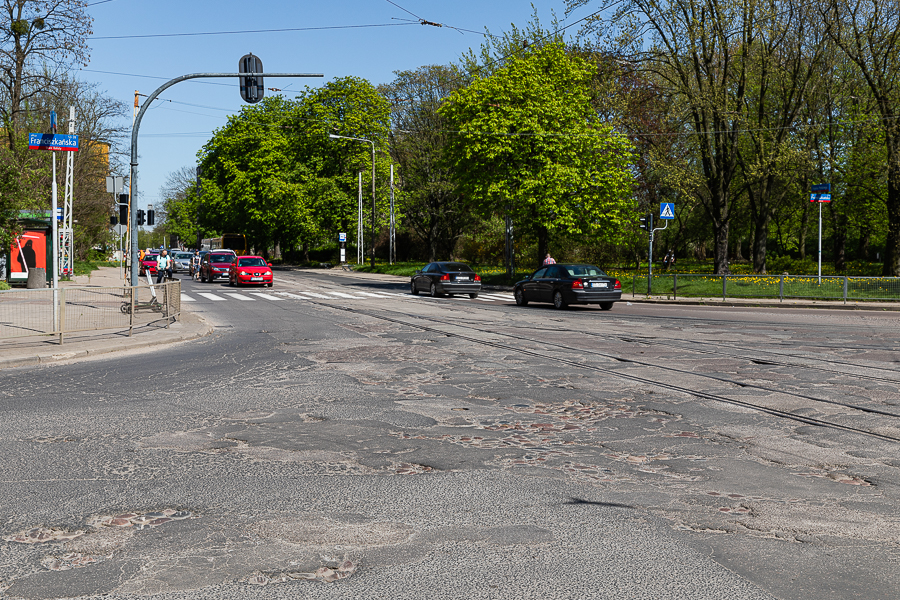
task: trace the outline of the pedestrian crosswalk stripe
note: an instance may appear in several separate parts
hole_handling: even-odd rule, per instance
[[[184,302],[194,302],[197,300],[183,293],[181,295],[181,301]]]
[[[338,297],[352,299],[359,299],[359,297],[350,295],[345,293],[329,291],[328,293]]]
[[[289,298],[301,300],[309,300],[306,297],[286,292],[276,292],[279,294]]]
[[[361,294],[366,296],[382,298],[387,298],[391,296],[388,296],[383,294],[367,292],[363,291],[359,291],[355,293]]]
[[[302,293],[306,294],[306,295],[321,299],[332,299],[328,296],[322,295],[323,294],[313,293],[315,292],[302,291]]]
[[[506,301],[510,301],[514,300],[514,296],[509,296],[498,294],[482,294],[479,296],[500,300]]]
[[[238,300],[247,301],[255,301],[255,299],[250,297],[235,293],[225,293],[224,295]]]
[[[282,299],[268,294],[262,293],[252,293],[252,295],[269,300],[275,301],[279,301]]]
[[[226,299],[215,295],[210,293],[198,292],[197,294],[200,296],[213,301],[226,301]]]
[[[485,297],[481,296],[479,296],[475,299],[483,301],[490,302],[496,301],[496,299],[492,298]]]

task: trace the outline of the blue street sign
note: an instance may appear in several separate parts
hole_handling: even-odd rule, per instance
[[[57,116],[55,111],[51,111],[51,124],[50,126],[52,135],[57,133]]]
[[[79,136],[75,135],[29,133],[29,149],[64,151],[78,151]]]
[[[813,193],[810,197],[810,202],[831,203],[831,193]]]
[[[674,203],[661,203],[660,208],[660,214],[659,218],[662,220],[671,220],[675,218],[674,211]]]
[[[825,184],[817,184],[811,186],[811,192],[825,192],[827,193],[831,191],[829,182]]]
[[[339,242],[346,242],[347,240],[347,234],[345,233],[339,233]]]

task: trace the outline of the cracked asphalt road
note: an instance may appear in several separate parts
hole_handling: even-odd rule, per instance
[[[545,307],[393,295],[365,299],[196,302],[190,308],[217,326],[214,336],[166,350],[0,373],[0,595],[12,598],[82,597],[237,598],[893,598],[900,597],[897,500],[900,435],[899,317],[887,313],[715,308],[618,304],[610,313],[592,307],[558,311]],[[386,278],[295,272],[281,275],[274,290],[292,293],[329,290],[401,294],[406,286]],[[185,281],[185,293],[228,290]]]

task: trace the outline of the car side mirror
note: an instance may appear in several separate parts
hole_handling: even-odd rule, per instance
[[[422,270],[421,269],[417,269],[415,272],[415,274],[421,274],[422,272]]]
[[[272,263],[268,263],[266,264],[270,267],[272,267]]]

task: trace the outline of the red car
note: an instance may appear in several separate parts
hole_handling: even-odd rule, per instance
[[[213,282],[218,278],[225,278],[229,276],[229,269],[232,263],[236,258],[233,251],[225,250],[216,250],[209,253],[203,257],[200,268],[200,278],[201,282]]]
[[[141,263],[141,267],[148,273],[152,276],[155,276],[157,271],[157,266],[158,254],[151,254],[147,253]]]
[[[266,262],[262,257],[256,256],[238,256],[230,266],[229,275],[229,285],[236,286],[251,284],[267,285],[269,287],[273,287],[273,274],[271,268],[271,264]]]

